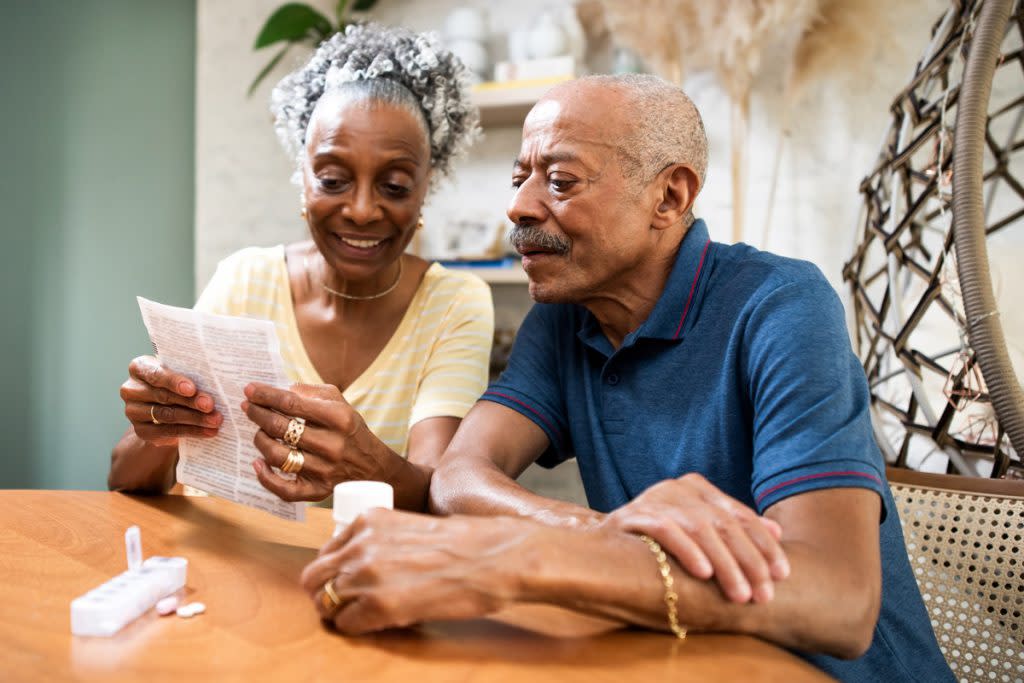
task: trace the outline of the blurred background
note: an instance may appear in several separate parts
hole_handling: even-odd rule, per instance
[[[74,2],[4,2],[0,22],[4,52],[1,127],[4,141],[3,205],[3,346],[0,369],[4,390],[0,436],[0,487],[104,488],[110,448],[126,426],[117,390],[126,374],[126,361],[149,347],[134,298],[139,294],[181,306],[193,302],[194,278],[196,4],[190,0],[141,3],[130,0],[93,0]]]
[[[110,448],[126,426],[118,393],[129,359],[149,349],[134,297],[140,295],[173,305],[190,305],[221,259],[243,246],[276,244],[303,238],[297,188],[290,184],[291,162],[277,144],[267,104],[272,85],[311,54],[299,40],[248,94],[251,83],[284,43],[255,51],[256,36],[282,3],[277,0],[162,0],[156,4],[122,0],[39,1],[3,4],[1,25],[7,54],[3,75],[4,183],[4,339],[0,487],[104,488]],[[477,72],[485,138],[428,202],[420,253],[430,258],[476,260],[477,271],[492,283],[498,328],[495,370],[529,304],[522,270],[502,259],[511,163],[518,151],[521,122],[533,101],[554,81],[587,72],[654,70],[681,81],[704,115],[711,148],[708,178],[696,208],[718,241],[741,241],[816,263],[837,289],[842,289],[842,269],[856,242],[861,180],[874,168],[891,115],[889,105],[908,80],[946,0],[763,3],[774,13],[766,17],[716,16],[698,31],[703,41],[674,52],[671,43],[688,30],[681,11],[702,3],[659,1],[616,3],[592,1],[377,0],[368,11],[347,15],[440,32]],[[571,499],[581,495],[571,464],[549,492]],[[312,1],[310,6],[334,19],[337,2]]]

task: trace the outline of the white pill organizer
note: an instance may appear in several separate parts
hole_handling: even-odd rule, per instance
[[[126,571],[72,601],[70,606],[72,635],[109,637],[153,607],[159,600],[183,588],[186,584],[188,561],[181,557],[163,557],[155,556],[147,559],[137,568]],[[129,544],[129,558],[142,546],[136,534]]]

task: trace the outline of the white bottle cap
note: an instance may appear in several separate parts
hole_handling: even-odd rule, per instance
[[[356,517],[367,510],[374,508],[380,508],[393,509],[393,487],[388,483],[376,481],[348,481],[337,484],[334,488],[333,511],[333,518],[336,523],[335,536]]]

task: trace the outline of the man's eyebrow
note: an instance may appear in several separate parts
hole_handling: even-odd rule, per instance
[[[546,166],[554,163],[571,161],[582,162],[579,156],[569,151],[553,151],[555,152],[545,153],[540,155],[540,161],[542,165]],[[513,162],[513,169],[521,168],[526,165],[522,159],[518,157]]]

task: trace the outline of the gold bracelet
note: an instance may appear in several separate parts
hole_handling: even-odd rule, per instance
[[[685,640],[687,633],[686,628],[679,625],[677,608],[678,596],[673,587],[674,583],[667,557],[659,543],[646,535],[638,536],[650,549],[655,556],[664,585],[664,602],[666,607],[669,626],[673,634],[680,640]]]

